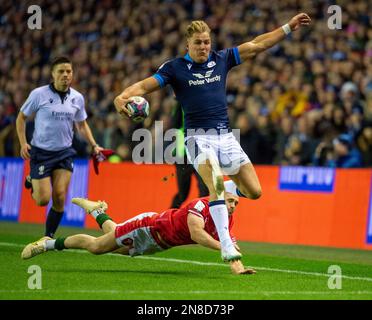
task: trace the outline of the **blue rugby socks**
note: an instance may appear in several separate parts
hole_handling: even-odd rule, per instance
[[[46,227],[45,236],[47,236],[53,238],[56,231],[62,219],[64,212],[65,211],[59,212],[57,211],[52,208],[50,208],[47,218],[46,223]]]

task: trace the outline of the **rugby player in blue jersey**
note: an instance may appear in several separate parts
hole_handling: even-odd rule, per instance
[[[73,76],[73,69],[71,61],[66,57],[58,57],[52,62],[51,71],[53,82],[47,85],[32,90],[28,98],[21,108],[16,121],[17,131],[21,149],[21,157],[26,160],[30,159],[30,175],[26,178],[25,187],[32,190],[32,196],[38,206],[46,206],[52,197],[52,206],[49,211],[46,221],[45,237],[53,238],[63,215],[65,199],[73,170],[73,164],[72,157],[77,153],[72,147],[72,141],[74,132],[73,127],[75,122],[79,131],[91,145],[95,153],[104,150],[96,142],[86,121],[87,115],[85,109],[85,104],[83,95],[71,87]],[[25,133],[26,119],[35,114],[35,127],[31,144],[27,142]]]
[[[254,168],[232,133],[229,124],[226,96],[226,82],[228,71],[233,67],[253,58],[259,53],[268,49],[283,40],[291,32],[297,30],[300,26],[309,25],[311,20],[307,14],[301,13],[292,18],[288,23],[270,32],[257,37],[236,47],[218,51],[211,51],[211,42],[210,29],[204,21],[193,21],[186,29],[187,54],[181,57],[170,60],[164,63],[155,74],[126,88],[114,101],[115,107],[120,114],[130,116],[130,112],[126,106],[132,96],[141,96],[161,88],[169,84],[173,89],[176,97],[183,109],[185,126],[185,141],[188,158],[202,178],[209,190],[210,198],[210,211],[221,242],[221,253],[223,260],[228,261],[240,259],[241,255],[235,248],[228,232],[228,212],[223,199],[225,190],[252,199],[258,199],[261,195],[261,187]],[[223,180],[223,174],[230,176],[231,181],[224,185]]]

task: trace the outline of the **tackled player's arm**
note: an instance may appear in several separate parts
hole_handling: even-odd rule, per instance
[[[215,250],[219,250],[221,249],[220,244],[220,242],[214,239],[211,235],[206,232],[204,228],[205,226],[204,220],[200,217],[196,216],[195,214],[189,213],[187,218],[187,222],[190,234],[192,240],[201,245]]]
[[[128,87],[120,94],[115,98],[114,103],[116,109],[118,113],[122,114],[129,116],[129,111],[126,107],[126,104],[131,101],[129,98],[133,96],[142,96],[157,90],[161,88],[158,82],[155,78],[151,76]]]
[[[244,43],[238,47],[239,54],[242,61],[245,61],[254,57],[259,53],[264,51],[270,48],[278,43],[286,37],[286,34],[284,30],[289,30],[286,32],[296,31],[301,25],[309,25],[311,21],[310,17],[304,13],[300,13],[292,18],[287,24],[272,31],[261,35],[249,42]]]

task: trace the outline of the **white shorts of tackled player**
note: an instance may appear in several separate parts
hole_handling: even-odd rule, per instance
[[[200,165],[211,159],[220,166],[224,174],[230,175],[238,173],[241,166],[251,161],[240,146],[240,129],[234,129],[230,131],[211,129],[206,130],[200,129],[187,129],[185,139],[178,129],[170,129],[164,132],[163,121],[156,121],[153,130],[143,129],[139,129],[135,130],[132,136],[132,141],[139,142],[132,151],[132,161],[137,164],[150,164],[154,163],[159,164],[184,164],[185,160],[183,155],[186,147],[187,163],[193,164],[196,169]]]

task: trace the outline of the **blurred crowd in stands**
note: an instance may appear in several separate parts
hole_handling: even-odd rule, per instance
[[[305,11],[312,19],[312,26],[292,34],[283,42],[230,72],[227,87],[230,120],[232,128],[239,128],[241,132],[240,143],[254,164],[307,165],[346,167],[372,167],[372,26],[371,3],[367,0],[346,1],[242,0],[169,0],[125,1],[105,0],[65,1],[41,0],[37,1],[0,1],[0,156],[19,156],[19,146],[15,128],[15,117],[32,88],[50,83],[50,60],[59,55],[69,56],[74,64],[74,87],[85,95],[90,126],[97,141],[102,147],[115,149],[121,160],[131,160],[131,151],[134,146],[131,138],[134,130],[142,126],[151,129],[156,121],[163,121],[164,131],[172,127],[172,110],[177,106],[173,93],[169,88],[147,95],[151,108],[150,117],[140,125],[119,117],[114,110],[113,100],[125,87],[154,73],[163,62],[186,53],[184,30],[191,20],[204,19],[213,31],[214,50],[238,45],[284,24],[295,14]],[[42,10],[42,30],[27,29],[27,7],[32,4],[39,4]],[[337,3],[342,9],[342,30],[329,30],[327,7]],[[82,157],[89,155],[89,148],[77,134],[74,144]],[[28,138],[32,136],[32,121],[27,126]]]

